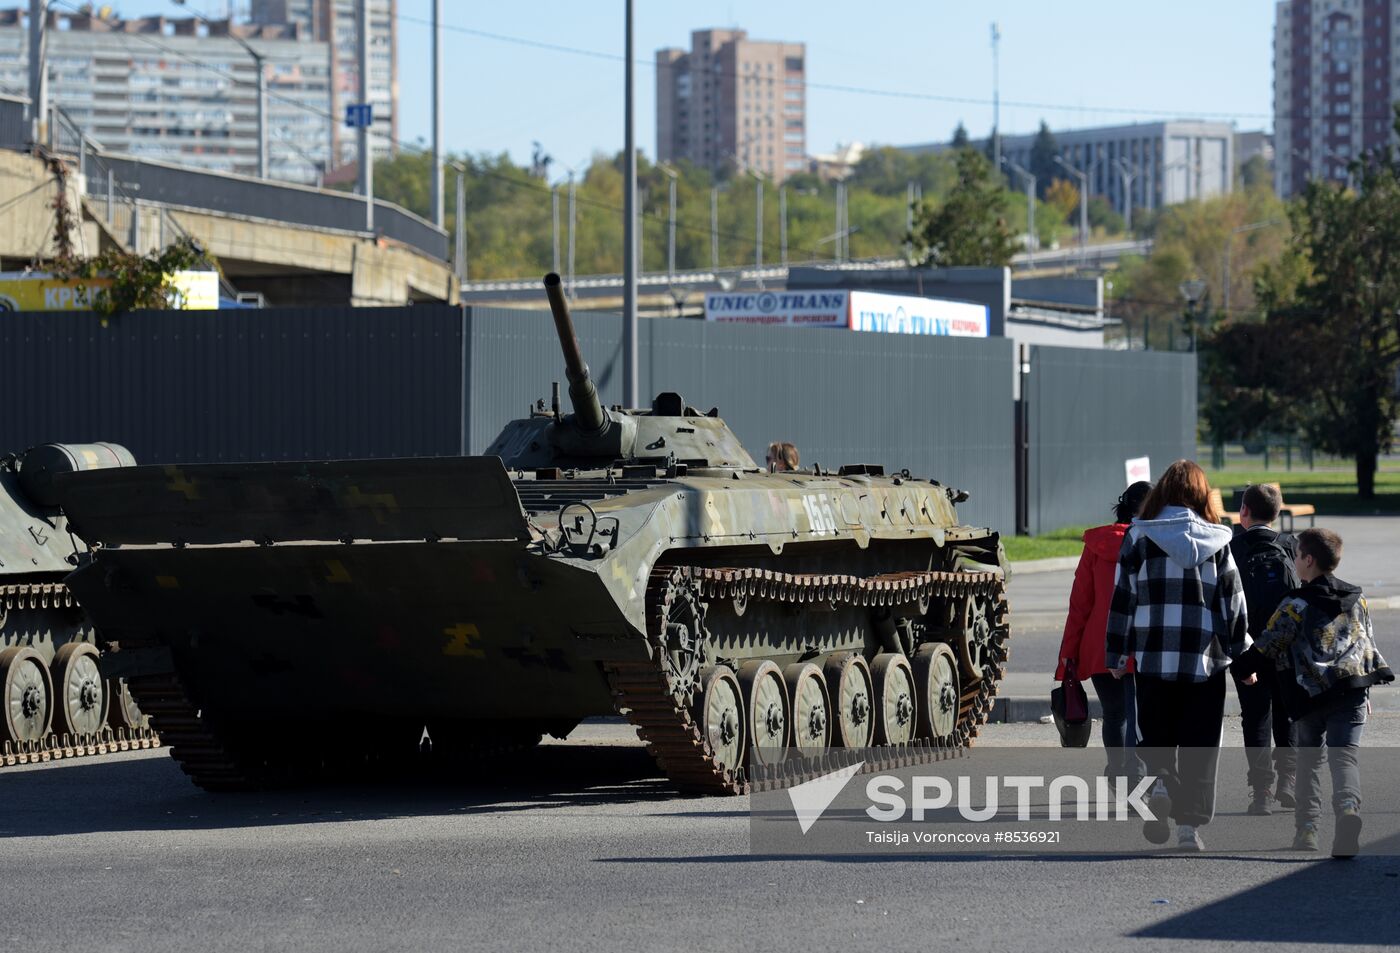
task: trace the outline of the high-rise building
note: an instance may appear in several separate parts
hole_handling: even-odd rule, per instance
[[[805,130],[806,71],[805,44],[751,40],[743,30],[702,30],[691,33],[691,50],[667,49],[657,50],[657,154],[660,161],[686,160],[715,172],[727,166],[759,172],[777,183],[807,167]]]
[[[217,171],[256,174],[258,161],[256,69],[252,56],[233,37],[242,38],[265,59],[270,177],[312,183],[330,164],[330,49],[296,26],[249,26],[187,18],[148,17],[126,20],[65,12],[51,7],[47,37],[49,100],[102,149]],[[28,88],[28,11],[23,9],[0,9],[0,92],[24,96]]]
[[[359,57],[356,12],[359,0],[252,0],[250,10],[251,21],[260,24],[296,24],[307,30],[312,38],[332,45],[334,52],[331,63],[331,112],[337,117],[331,130],[334,152],[340,164],[355,161],[356,131],[343,127],[344,106],[359,102]],[[398,96],[396,24],[397,0],[369,0],[370,37],[369,95],[373,116],[371,143],[376,155],[396,154],[398,139]]]
[[[1348,164],[1360,154],[1392,142],[1391,105],[1400,86],[1400,57],[1395,56],[1395,45],[1400,35],[1400,4],[1395,0],[1281,0],[1276,5],[1274,45],[1275,186],[1284,197],[1299,192],[1310,177],[1345,182]]]

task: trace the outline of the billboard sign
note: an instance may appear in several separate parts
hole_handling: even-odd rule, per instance
[[[849,293],[845,291],[750,291],[746,292],[712,292],[705,294],[705,319],[714,322],[819,327],[848,327]]]
[[[45,273],[0,272],[0,311],[90,311],[92,293],[110,286],[110,279],[103,277],[84,279],[61,279]],[[211,271],[179,271],[168,276],[171,308],[183,310],[212,310],[218,308],[218,273]]]
[[[984,304],[857,291],[795,291],[709,292],[705,298],[705,319],[714,322],[834,328],[891,333],[975,337],[987,337],[989,332],[989,310]]]
[[[851,330],[926,335],[972,337],[987,337],[989,333],[989,309],[985,305],[968,302],[853,291],[850,295],[850,325]]]

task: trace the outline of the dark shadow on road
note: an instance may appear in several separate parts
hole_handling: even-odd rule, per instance
[[[1400,834],[1367,846],[1370,852],[1351,861],[1335,861],[1326,856],[1308,861],[1296,871],[1253,888],[1168,918],[1129,936],[1141,938],[1269,943],[1321,943],[1343,945],[1393,945],[1400,941],[1400,856]]]
[[[639,745],[544,745],[532,751],[445,772],[420,763],[378,780],[238,793],[207,793],[195,787],[168,756],[74,760],[35,770],[0,771],[0,838],[67,835],[101,831],[146,831],[239,828],[455,814],[484,814],[672,801],[678,796],[658,775],[655,763]]]
[[[719,855],[609,857],[594,858],[597,863],[649,864],[735,864],[780,862],[787,863],[888,864],[932,862],[943,863],[1025,862],[1046,863],[1103,863],[1145,861],[1176,861],[1184,863],[1220,862],[1292,866],[1315,862],[1294,854],[1286,858],[1255,854],[1247,855],[1201,854],[1186,855],[1179,852],[1165,850],[1157,853],[1037,853],[993,852],[941,853],[892,852],[887,854],[741,854]]]

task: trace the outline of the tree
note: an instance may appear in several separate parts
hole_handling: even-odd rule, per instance
[[[1017,240],[1007,222],[1009,194],[984,157],[974,150],[961,150],[957,157],[957,182],[943,202],[936,206],[926,200],[916,210],[914,227],[910,240],[922,262],[927,265],[942,267],[965,265],[976,266],[1005,266],[1017,250]]]
[[[1293,233],[1290,251],[1307,262],[1308,269],[1289,296],[1280,296],[1267,315],[1265,340],[1290,373],[1287,382],[1257,381],[1262,389],[1273,383],[1292,406],[1315,447],[1354,458],[1359,497],[1374,498],[1374,480],[1380,453],[1390,449],[1398,406],[1396,383],[1400,367],[1400,245],[1400,163],[1389,146],[1351,164],[1356,190],[1314,179],[1291,210]],[[1395,130],[1400,135],[1400,112],[1397,108]]]
[[[1038,197],[1043,199],[1052,183],[1060,172],[1060,168],[1055,160],[1059,153],[1059,147],[1047,124],[1042,120],[1038,131],[1031,147],[1029,158],[1029,172],[1036,177]]]
[[[1079,190],[1074,184],[1063,178],[1055,178],[1044,192],[1043,200],[1049,205],[1055,208],[1064,219],[1068,220],[1077,213],[1079,205]]]
[[[968,148],[970,144],[969,136],[966,128],[960,120],[951,139],[951,147],[956,150]]]
[[[1102,195],[1095,195],[1090,198],[1087,207],[1088,219],[1091,228],[1099,228],[1108,233],[1120,233],[1124,230],[1125,224],[1124,218],[1113,207],[1108,198]]]

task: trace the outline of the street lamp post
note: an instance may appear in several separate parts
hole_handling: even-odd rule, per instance
[[[1125,223],[1125,231],[1131,235],[1132,229],[1132,209],[1133,205],[1132,184],[1135,179],[1140,176],[1141,171],[1137,166],[1125,159],[1119,158],[1116,163],[1122,183],[1123,208]]]
[[[1087,266],[1087,242],[1088,228],[1087,205],[1089,182],[1089,173],[1081,171],[1067,162],[1062,156],[1055,156],[1055,162],[1078,179],[1080,183],[1080,213],[1079,236],[1081,267]],[[1092,161],[1090,167],[1091,171],[1093,167]]]
[[[1037,177],[1008,157],[1002,156],[1002,163],[1022,177],[1026,184],[1027,206],[1027,229],[1028,233],[1027,252],[1027,267],[1033,264],[1034,252],[1038,247],[1038,236],[1035,225]]]
[[[253,59],[256,71],[257,123],[258,133],[257,174],[259,178],[268,178],[268,143],[266,73],[264,56],[245,40],[233,33],[233,24],[231,19],[228,23],[228,37],[240,45]],[[204,15],[188,7],[186,0],[172,0],[172,3],[185,9],[195,18],[209,26],[212,22]]]
[[[1199,303],[1204,297],[1207,287],[1206,282],[1198,278],[1183,281],[1178,288],[1188,304],[1186,314],[1190,339],[1190,351],[1194,353],[1197,349],[1197,327],[1199,316],[1197,309]]]

